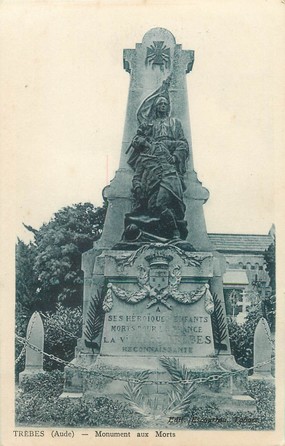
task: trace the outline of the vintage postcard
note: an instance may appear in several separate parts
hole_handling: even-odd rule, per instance
[[[222,445],[284,445],[284,290],[282,241],[284,214],[284,96],[285,55],[284,1],[251,1],[129,2],[127,1],[4,1],[1,5],[0,81],[1,115],[1,245],[3,257],[1,276],[2,305],[1,368],[1,445],[81,444]]]

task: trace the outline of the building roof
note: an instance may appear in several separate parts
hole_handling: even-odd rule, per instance
[[[218,251],[224,252],[239,253],[263,253],[270,245],[274,241],[271,235],[242,234],[225,234],[209,233],[209,237],[214,247]]]

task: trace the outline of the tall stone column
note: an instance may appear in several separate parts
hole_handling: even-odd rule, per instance
[[[183,50],[181,45],[176,43],[174,36],[167,30],[162,28],[153,28],[144,35],[142,42],[137,44],[135,49],[125,49],[123,57],[124,68],[130,75],[130,83],[124,133],[121,151],[120,167],[110,185],[104,190],[109,205],[103,232],[101,239],[95,246],[106,248],[110,248],[120,241],[124,228],[124,218],[126,213],[130,212],[132,207],[131,184],[133,172],[127,163],[128,156],[126,153],[137,130],[138,125],[136,113],[144,99],[161,86],[162,82],[171,75],[171,81],[169,92],[171,103],[171,114],[181,121],[185,136],[189,144],[190,153],[187,172],[185,176],[187,189],[184,198],[186,209],[186,220],[188,224],[188,240],[197,251],[211,250],[211,245],[207,233],[202,205],[208,200],[209,193],[198,180],[194,169],[188,103],[186,76],[192,69],[194,61],[194,50]]]

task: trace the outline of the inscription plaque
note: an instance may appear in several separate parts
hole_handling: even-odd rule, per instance
[[[123,302],[115,298],[113,307],[111,311],[105,315],[105,320],[100,355],[121,355],[158,356],[162,355],[175,356],[199,356],[203,348],[203,355],[207,356],[213,354],[214,350],[210,315],[205,312],[203,299],[189,306],[173,302],[173,306],[171,311],[166,307],[162,305],[155,305],[148,309],[143,301],[134,305],[127,305]]]

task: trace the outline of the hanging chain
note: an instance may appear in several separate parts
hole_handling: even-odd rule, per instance
[[[27,345],[33,350],[41,353],[50,359],[55,361],[68,367],[90,374],[98,375],[109,379],[127,382],[138,383],[143,381],[136,379],[122,378],[118,376],[114,376],[103,373],[99,371],[92,370],[92,371],[85,367],[76,365],[57,357],[52,354],[47,353],[42,350],[36,346],[32,344],[26,339],[16,335],[16,338],[19,342]],[[274,357],[269,360],[259,363],[252,367],[241,370],[225,372],[218,374],[213,375],[203,378],[196,378],[185,380],[177,380],[169,381],[165,380],[161,381],[153,380],[144,380],[143,383],[146,384],[178,384],[176,383],[190,384],[194,382],[198,384],[216,381],[225,378],[229,377],[255,369],[272,362]]]

